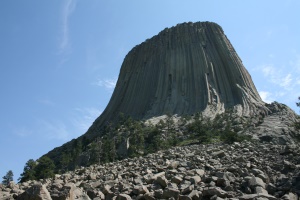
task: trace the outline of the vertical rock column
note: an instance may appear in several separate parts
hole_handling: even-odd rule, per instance
[[[191,114],[198,112],[202,112],[210,114],[222,112],[227,108],[235,108],[239,111],[241,115],[250,115],[254,113],[259,109],[266,109],[252,81],[251,77],[243,65],[240,59],[219,25],[208,22],[199,22],[195,23],[183,23],[171,28],[167,28],[155,36],[136,46],[127,54],[122,65],[116,87],[109,103],[102,115],[94,122],[94,127],[98,127],[106,121],[114,121],[120,112],[137,119],[145,119],[166,114],[176,114],[180,115]]]

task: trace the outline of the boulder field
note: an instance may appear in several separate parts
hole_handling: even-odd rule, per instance
[[[241,143],[225,144],[194,145],[177,147],[140,157],[124,159],[119,161],[100,165],[92,165],[88,167],[84,167],[53,177],[55,178],[36,181],[32,181],[16,184],[12,182],[7,186],[0,185],[0,199],[6,200],[10,199],[27,200],[32,199],[67,200],[71,199],[90,200],[113,199],[121,200],[140,199],[150,200],[155,199],[178,199],[182,200],[203,199],[211,199],[215,200],[230,199],[248,200],[253,199],[281,199],[298,200],[300,193],[300,146],[286,145],[279,145],[246,141]]]

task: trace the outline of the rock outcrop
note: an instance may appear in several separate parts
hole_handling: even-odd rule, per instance
[[[268,115],[261,117],[260,121],[257,125],[246,130],[245,131],[246,134],[251,135],[253,139],[257,139],[262,141],[267,142],[284,145],[289,143],[292,144],[299,144],[300,135],[300,131],[294,128],[294,124],[299,118],[288,106],[274,102],[274,103],[266,105],[270,111]]]
[[[238,199],[242,200],[259,199],[281,199],[298,200],[300,193],[300,146],[286,145],[275,145],[267,143],[259,143],[243,142],[230,145],[215,144],[205,145],[194,145],[182,147],[177,147],[162,151],[142,157],[127,159],[110,163],[85,167],[56,176],[52,179],[38,181],[30,181],[19,184],[6,186],[0,186],[0,199],[6,200],[11,199],[40,199],[39,196],[43,196],[47,199],[69,200],[74,199],[84,200],[119,199],[175,199],[219,199]]]
[[[157,35],[134,47],[124,59],[116,86],[110,101],[105,110],[94,122],[86,134],[49,152],[45,155],[52,159],[59,168],[62,152],[73,155],[72,150],[79,144],[83,144],[81,154],[72,157],[73,166],[85,166],[92,156],[88,146],[97,139],[101,142],[101,138],[107,136],[104,125],[111,125],[107,122],[114,122],[118,120],[120,112],[136,120],[157,122],[167,114],[179,118],[183,116],[190,116],[200,112],[206,117],[213,119],[217,114],[231,112],[230,124],[237,128],[235,132],[249,135],[256,139],[270,142],[274,144],[295,144],[300,138],[300,133],[292,127],[298,116],[291,109],[284,105],[276,102],[268,105],[262,101],[253,83],[251,77],[243,65],[237,54],[219,25],[209,22],[198,22],[196,23],[185,23],[163,30]],[[128,156],[129,140],[131,136],[123,134],[122,142],[116,145],[118,156],[123,158]],[[115,135],[109,134],[111,139],[122,132],[116,130]]]
[[[219,25],[209,22],[199,22],[195,23],[183,23],[171,28],[167,28],[155,36],[132,49],[125,58],[121,68],[117,84],[110,101],[102,115],[96,120],[91,128],[101,127],[104,122],[110,121],[114,121],[119,114],[122,113],[135,119],[146,119],[167,114],[187,115],[202,112],[206,115],[212,117],[228,108],[234,109],[241,116],[249,116],[260,112],[267,113],[268,111],[260,97],[252,81],[251,77],[243,65],[241,60]]]
[[[74,155],[74,148],[80,152],[72,157],[73,166],[86,164],[92,155],[100,157],[103,135],[101,128],[108,122],[115,122],[120,112],[137,120],[158,121],[163,115],[168,114],[176,120],[172,125],[175,132],[173,136],[183,140],[189,135],[186,125],[194,121],[190,119],[180,125],[181,116],[201,113],[208,119],[220,120],[221,130],[228,128],[227,133],[250,135],[257,140],[230,144],[200,144],[201,141],[188,146],[174,147],[163,151],[134,158],[128,158],[115,162],[84,167],[47,179],[16,184],[12,182],[6,186],[0,184],[0,199],[7,200],[14,199],[91,200],[114,199],[118,200],[143,199],[147,200],[164,199],[196,200],[201,199],[238,199],[242,200],[259,199],[281,199],[298,200],[300,193],[300,148],[295,138],[300,138],[299,132],[291,126],[298,116],[287,106],[277,103],[267,104],[262,101],[247,71],[220,26],[214,23],[207,22],[186,23],[164,30],[157,35],[132,49],[124,59],[117,84],[108,106],[88,131],[85,138],[81,137],[53,150],[46,155],[60,165],[63,155]],[[114,130],[109,125],[105,129],[111,129],[109,140],[113,150],[126,157],[130,138],[136,136],[135,144],[141,142],[141,146],[145,146],[135,134],[143,129],[136,129],[132,135],[126,135],[134,126],[123,132],[124,124]],[[116,147],[115,139],[120,136],[121,145]],[[91,145],[97,136],[97,143],[92,150]],[[201,131],[197,134],[202,133],[205,124],[200,124]],[[160,134],[167,138],[165,129]],[[211,125],[208,130],[216,131]],[[224,119],[218,114],[224,113]]]
[[[35,184],[29,188],[16,199],[21,200],[52,200],[52,199],[48,191],[44,185],[40,184]]]

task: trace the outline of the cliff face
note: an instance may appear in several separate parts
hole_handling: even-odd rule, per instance
[[[221,27],[215,23],[205,22],[199,22],[197,23],[184,23],[171,28],[167,28],[155,36],[132,49],[125,58],[121,68],[119,78],[115,90],[107,107],[101,116],[96,120],[94,125],[100,125],[105,121],[112,121],[119,113],[123,113],[137,119],[145,119],[166,114],[175,114],[179,115],[203,112],[207,115],[211,115],[222,112],[227,108],[234,108],[239,115],[250,115],[256,113],[258,108],[264,112],[268,112],[261,99],[252,81],[251,77],[243,65],[240,59],[224,33]]]
[[[221,27],[214,23],[207,22],[199,23],[186,23],[164,30],[155,36],[132,49],[124,59],[117,84],[110,101],[104,112],[95,121],[86,134],[50,151],[45,155],[55,161],[56,169],[60,170],[67,166],[83,166],[105,158],[104,152],[118,153],[119,157],[127,157],[120,154],[128,155],[130,144],[137,149],[134,145],[140,142],[142,144],[137,154],[142,154],[146,147],[154,143],[148,130],[142,131],[138,128],[131,132],[132,126],[114,129],[110,126],[104,126],[109,122],[117,121],[120,112],[137,120],[146,120],[151,119],[158,121],[156,117],[168,114],[176,115],[174,137],[181,140],[187,140],[189,133],[194,140],[194,132],[189,130],[184,126],[181,130],[178,122],[181,115],[191,115],[198,112],[209,118],[213,118],[216,114],[225,112],[219,127],[221,131],[229,124],[236,133],[249,135],[255,139],[278,144],[294,144],[300,139],[300,133],[292,127],[298,116],[288,107],[278,103],[267,104],[262,101],[253,83],[251,78],[234,49],[225,35]],[[162,141],[166,141],[165,129],[161,128],[157,137]],[[65,156],[69,156],[67,165],[61,163]],[[139,139],[137,133],[145,132]],[[187,126],[190,121],[182,125]]]

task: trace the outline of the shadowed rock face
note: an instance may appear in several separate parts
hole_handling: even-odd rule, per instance
[[[167,28],[155,36],[132,49],[125,58],[121,68],[120,73],[115,90],[107,107],[103,113],[94,123],[100,125],[105,121],[112,121],[119,113],[123,113],[137,119],[145,119],[166,114],[175,114],[179,115],[190,114],[201,112],[209,116],[222,112],[227,108],[234,108],[241,116],[250,115],[262,110],[267,111],[252,81],[251,77],[243,65],[240,59],[224,33],[221,27],[215,23],[205,22],[199,22],[195,23],[184,23],[171,28]]]

